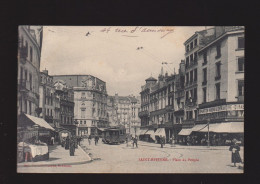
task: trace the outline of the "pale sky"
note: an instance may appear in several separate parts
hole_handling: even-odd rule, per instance
[[[145,84],[145,79],[151,76],[157,78],[161,70],[162,62],[167,62],[173,64],[164,65],[164,72],[167,71],[170,75],[175,70],[178,74],[179,63],[184,57],[184,53],[185,49],[183,43],[197,31],[205,29],[205,27],[150,27],[134,26],[128,27],[112,26],[44,26],[43,31],[43,45],[41,57],[41,71],[46,68],[49,71],[49,75],[69,75],[73,74],[92,75],[106,82],[108,95],[114,95],[116,91],[120,96],[126,96],[132,94],[136,96],[140,94],[141,86]],[[110,27],[110,31],[106,32],[104,28],[108,29]],[[120,30],[126,32],[115,32]],[[136,49],[141,46],[143,49]],[[89,32],[88,36],[85,35]]]

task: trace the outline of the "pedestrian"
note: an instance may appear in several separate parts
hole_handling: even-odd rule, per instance
[[[91,145],[91,135],[89,135],[88,138],[89,145]]]
[[[70,145],[70,141],[69,136],[67,136],[65,142],[65,149],[68,150]]]
[[[51,140],[51,145],[54,145],[54,137],[52,135]]]
[[[75,145],[76,141],[75,143],[75,137],[72,137],[70,140],[70,149],[69,147],[70,151],[70,156],[74,156],[75,149]]]
[[[191,145],[191,140],[190,136],[187,136],[187,145]]]
[[[128,136],[126,136],[126,145],[128,148]]]
[[[229,151],[230,151],[232,152],[231,157],[231,162],[234,163],[234,167],[236,167],[236,163],[241,163],[242,161],[239,153],[240,149],[240,145],[239,147],[237,140],[235,138],[232,142],[234,143],[229,147]]]
[[[138,148],[137,141],[137,137],[136,135],[133,139],[133,149],[134,147],[134,143],[136,146],[136,148]]]
[[[95,145],[97,145],[98,137],[96,134],[94,140],[95,138]]]
[[[160,136],[160,140],[161,148],[163,148],[163,138],[164,137]]]

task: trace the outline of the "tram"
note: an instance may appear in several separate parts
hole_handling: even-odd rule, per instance
[[[104,143],[111,144],[117,144],[124,143],[126,139],[126,131],[125,127],[121,127],[117,126],[118,127],[114,127],[106,128],[102,133],[102,140]]]

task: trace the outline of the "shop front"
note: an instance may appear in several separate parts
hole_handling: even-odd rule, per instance
[[[146,140],[144,139],[145,135],[144,137],[145,133],[149,130],[146,128],[144,129],[140,129],[139,136],[139,140]]]
[[[151,142],[155,142],[156,139],[155,138],[154,130],[149,130],[145,132],[144,135],[144,141]]]
[[[36,161],[45,160],[49,159],[49,152],[48,145],[50,142],[49,140],[54,133],[55,131],[44,119],[36,117],[26,114],[21,114],[18,118],[18,145],[17,143],[18,151],[18,162],[29,161]]]
[[[154,136],[155,134],[156,143],[160,143],[160,137],[166,137],[165,128],[159,128],[155,131]]]

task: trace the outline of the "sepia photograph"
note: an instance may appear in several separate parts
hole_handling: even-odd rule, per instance
[[[18,25],[17,72],[17,173],[159,173],[176,174],[174,173],[233,173],[244,174],[244,94],[245,26],[74,26]]]

